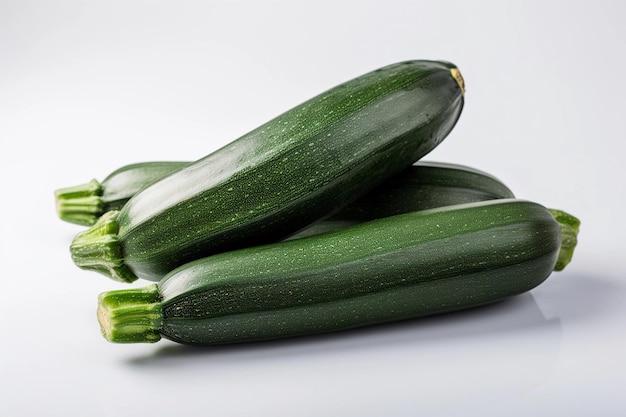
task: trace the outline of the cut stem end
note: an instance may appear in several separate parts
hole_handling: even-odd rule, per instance
[[[465,83],[463,78],[459,69],[455,67],[450,69],[451,74],[458,84],[461,90],[462,95],[464,96],[465,94]]]
[[[159,292],[156,283],[142,288],[115,290],[101,293],[98,299],[98,306],[97,315],[103,337],[112,343],[154,343],[161,339],[159,331],[162,325],[162,316]]]
[[[95,179],[87,183],[71,187],[62,188],[55,191],[56,210],[60,219],[68,222],[85,226],[92,226],[96,221],[104,212],[104,204],[101,197],[103,192],[103,189],[100,183]]]

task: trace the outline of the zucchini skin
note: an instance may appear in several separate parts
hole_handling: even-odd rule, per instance
[[[505,198],[515,198],[513,192],[503,183],[491,174],[463,165],[429,161],[421,161],[416,163],[330,216],[306,228],[289,238],[294,239],[341,229],[379,218],[416,211],[459,204]]]
[[[492,175],[464,165],[429,161],[420,161],[407,168],[355,201],[328,217],[296,234],[293,238],[334,230],[377,218],[413,211],[449,205],[500,198],[511,198],[515,196],[508,187]],[[150,161],[123,166],[112,172],[100,183],[93,181],[82,185],[60,189],[55,192],[59,217],[69,222],[86,225],[93,225],[99,217],[108,211],[121,209],[130,198],[144,187],[183,167],[193,163],[180,161]]]
[[[104,336],[112,342],[155,342],[162,337],[184,344],[210,345],[257,341],[334,331],[461,310],[496,302],[530,290],[543,282],[554,270],[561,247],[561,226],[549,210],[536,203],[512,198],[452,206],[404,214],[375,220],[334,232],[214,255],[177,268],[157,283],[141,289],[114,290],[100,295],[98,315]]]
[[[122,208],[125,203],[135,194],[152,183],[188,165],[188,161],[156,161],[154,162],[142,162],[124,166],[114,171],[102,181],[103,188],[102,198],[105,203],[105,211],[117,210]]]
[[[316,221],[357,198],[418,160],[435,148],[450,132],[460,116],[464,102],[462,85],[456,67],[450,63],[433,61],[407,61],[376,70],[335,87],[290,110],[220,149],[156,182],[134,195],[119,212],[110,212],[90,229],[78,235],[70,247],[74,263],[79,267],[96,271],[123,282],[131,282],[138,278],[157,281],[177,266],[212,254],[280,240]]]
[[[108,211],[120,210],[132,196],[143,188],[185,166],[191,162],[175,161],[151,161],[131,164],[123,166],[113,171],[101,182],[94,179],[87,183],[55,190],[56,207],[58,216],[63,220],[72,223],[87,226],[95,224],[98,218]]]

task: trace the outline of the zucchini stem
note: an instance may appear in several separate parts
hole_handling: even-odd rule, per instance
[[[119,229],[116,219],[118,211],[109,211],[102,216],[92,227],[78,234],[74,239],[70,247],[71,256],[75,264],[82,269],[92,270],[108,276],[117,281],[128,283],[134,282],[137,278],[124,263],[121,246],[117,234]]]
[[[465,93],[465,83],[460,71],[458,68],[451,68],[450,71],[452,76],[458,84],[461,90],[461,92],[464,97]]]
[[[153,343],[159,341],[161,337],[159,331],[162,325],[162,314],[159,291],[156,283],[142,288],[114,290],[99,294],[97,315],[102,334],[108,341],[116,343]]]
[[[572,215],[561,210],[553,209],[548,209],[559,223],[561,230],[561,245],[556,264],[554,268],[555,271],[561,271],[568,265],[572,258],[577,242],[577,237],[580,226],[580,220]]]
[[[96,180],[94,179],[89,182],[75,186],[58,189],[55,192],[56,207],[58,215],[61,219],[68,222],[86,226],[92,226],[104,212],[104,204],[101,197],[103,193],[103,186]]]

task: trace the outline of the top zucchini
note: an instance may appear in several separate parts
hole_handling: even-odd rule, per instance
[[[177,266],[214,253],[280,240],[347,204],[418,160],[435,148],[452,130],[463,109],[463,83],[458,69],[451,63],[419,60],[403,62],[379,69],[337,86],[292,109],[203,158],[148,186],[131,198],[121,210],[109,212],[93,226],[76,237],[71,246],[72,257],[77,266],[99,272],[119,281],[128,282],[141,278],[157,281]]]

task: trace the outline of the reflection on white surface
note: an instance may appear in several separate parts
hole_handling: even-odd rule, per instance
[[[402,415],[409,415],[413,411],[458,411],[460,404],[451,398],[462,398],[466,405],[488,406],[493,399],[493,390],[508,392],[511,400],[522,399],[527,393],[541,385],[553,370],[561,347],[562,327],[560,319],[545,317],[532,295],[526,294],[514,299],[490,306],[463,312],[344,332],[278,341],[218,347],[199,348],[166,343],[162,346],[152,346],[122,361],[124,371],[141,379],[145,378],[175,376],[184,370],[185,384],[176,390],[181,396],[190,385],[203,385],[209,387],[206,396],[211,403],[237,402],[239,411],[254,413],[260,407],[268,413],[285,413],[290,405],[306,404],[321,415],[382,415],[394,410]],[[239,388],[248,392],[248,399],[242,403],[237,400]]]
[[[415,415],[428,412],[440,415],[457,415],[467,410],[495,415],[506,412],[508,416],[522,416],[537,408],[565,411],[570,415],[585,415],[595,403],[577,398],[588,384],[606,382],[601,392],[595,394],[609,415],[619,408],[616,382],[624,377],[599,356],[596,363],[580,363],[578,356],[607,342],[602,352],[610,358],[623,342],[616,330],[597,326],[625,310],[619,302],[625,288],[609,277],[559,273],[531,292],[493,305],[455,313],[335,333],[268,342],[212,347],[191,347],[163,341],[156,344],[120,345],[108,343],[98,334],[95,313],[95,296],[90,300],[89,291],[64,290],[57,298],[75,301],[52,309],[46,318],[52,323],[64,323],[63,327],[40,328],[32,332],[22,332],[24,323],[38,323],[40,311],[28,309],[18,320],[8,320],[11,308],[1,308],[4,334],[20,334],[19,340],[9,338],[2,348],[21,355],[3,363],[2,409],[12,415],[43,415],[50,407],[73,414],[95,409],[93,416],[169,415],[182,407],[186,412],[231,411],[230,415],[293,416],[335,415],[346,416]],[[9,395],[28,385],[29,391]]]
[[[129,359],[127,363],[131,366],[146,367],[169,367],[168,364],[192,361],[197,365],[203,363],[207,366],[221,366],[227,361],[238,362],[247,358],[259,356],[266,359],[283,361],[303,357],[318,356],[326,350],[333,355],[347,355],[358,354],[384,347],[400,347],[410,345],[414,348],[422,349],[441,343],[452,347],[460,341],[464,343],[495,336],[499,338],[507,335],[528,331],[540,333],[549,329],[552,334],[560,335],[562,326],[558,318],[549,319],[544,316],[532,294],[527,293],[517,297],[492,305],[459,312],[332,333],[265,342],[220,346],[202,347],[188,346],[166,342],[161,346],[150,347],[143,355]]]

